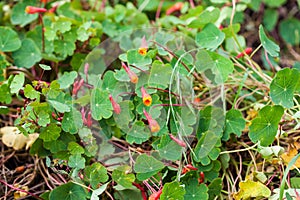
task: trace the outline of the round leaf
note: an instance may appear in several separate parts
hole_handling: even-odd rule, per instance
[[[109,95],[108,91],[103,91],[99,89],[101,88],[97,88],[92,90],[91,101],[91,105],[92,117],[96,120],[100,120],[103,118],[107,119],[107,118],[111,117],[113,113],[112,110],[112,106],[110,101],[109,100]]]
[[[20,48],[21,46],[21,42],[16,32],[10,28],[8,27],[4,27],[0,26],[0,33],[1,37],[0,38],[0,51],[5,52],[11,52],[16,50]]]
[[[152,156],[149,156],[145,154],[142,154],[138,156],[136,162],[134,166],[134,169],[137,174],[137,178],[140,180],[144,180],[154,175],[158,172],[164,168],[164,164],[156,159]]]
[[[12,56],[15,62],[16,66],[20,67],[31,68],[35,63],[40,61],[42,58],[41,53],[39,49],[36,45],[34,41],[30,39],[25,39],[22,41],[22,45],[21,48],[14,52],[13,52]]]
[[[289,18],[291,19],[287,19],[280,22],[279,28],[279,32],[282,38],[288,43],[292,45],[299,45],[300,41],[299,35],[300,33],[300,20],[295,18]]]
[[[257,117],[253,120],[249,128],[249,137],[253,143],[254,142],[260,141],[261,146],[267,146],[271,144],[274,140],[278,129],[278,124],[283,114],[284,110],[281,106],[266,106],[260,110]]]
[[[80,186],[71,182],[68,183],[57,187],[53,190],[52,190],[49,196],[49,200],[55,200],[59,199],[68,200],[81,200],[86,199],[86,193],[84,189]]]
[[[287,108],[291,108],[294,105],[293,100],[294,93],[299,82],[300,76],[300,72],[296,69],[291,69],[287,68],[280,70],[276,75],[270,85],[270,96],[272,100],[275,104],[278,104],[283,106]]]
[[[185,190],[183,185],[180,185],[180,183],[176,181],[175,182],[167,183],[164,185],[161,196],[160,195],[160,200],[168,200],[173,199],[180,200],[184,200]]]
[[[196,42],[200,47],[209,49],[210,50],[214,50],[223,42],[225,38],[225,34],[214,25],[215,24],[210,23],[206,25],[201,32],[196,35]]]

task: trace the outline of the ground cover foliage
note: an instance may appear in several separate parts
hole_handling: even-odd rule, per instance
[[[195,200],[204,199],[300,199],[299,150],[300,107],[299,103],[300,81],[300,24],[299,1],[244,0],[162,1],[117,1],[79,0],[67,1],[29,0],[11,1],[0,1],[0,118],[1,154],[0,189],[1,199],[66,199],[75,200],[92,199]]]

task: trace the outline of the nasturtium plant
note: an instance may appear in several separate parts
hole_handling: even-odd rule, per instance
[[[259,111],[258,116],[254,119],[253,119],[249,128],[249,135],[250,139],[254,142],[258,142],[259,141],[262,146],[267,146],[271,144],[274,140],[277,133],[279,122],[284,112],[284,111],[283,107],[276,105],[274,106],[266,106]]]
[[[0,181],[0,188],[6,198],[66,199],[73,200],[86,199],[97,200],[101,199],[182,200],[205,199],[209,200],[233,198],[238,199],[256,198],[287,199],[296,198],[299,177],[297,173],[290,174],[300,146],[297,137],[300,119],[299,96],[299,57],[298,53],[299,35],[298,4],[289,1],[251,0],[232,1],[226,0],[187,1],[178,0],[150,1],[94,1],[22,0],[0,2],[0,143],[3,160],[0,171],[15,170]],[[285,187],[285,178],[291,176],[291,184]]]
[[[294,104],[293,99],[295,93],[298,89],[299,87],[300,71],[296,69],[292,69],[286,68],[281,70],[280,70],[273,79],[270,85],[270,96],[272,100],[275,104],[278,104],[283,106],[287,108],[291,108]]]
[[[62,198],[68,200],[80,200],[85,198],[86,196],[86,190],[81,186],[77,184],[70,182],[65,184],[64,184],[56,188],[52,191],[50,192],[49,196],[49,200],[53,200]]]
[[[0,29],[1,38],[0,41],[0,50],[3,52],[11,52],[16,50],[20,48],[21,46],[21,41],[18,36],[16,32],[10,28],[9,27],[5,27],[1,26]]]
[[[267,53],[271,54],[270,55],[274,57],[278,57],[279,55],[280,47],[274,42],[268,38],[266,34],[262,25],[260,25],[259,30],[259,37],[263,47]]]
[[[226,141],[228,140],[231,133],[233,133],[237,135],[239,138],[241,135],[243,130],[244,130],[246,123],[245,119],[244,119],[242,114],[239,110],[231,109],[226,114],[225,123],[225,127],[224,134],[222,138],[222,139]]]
[[[225,34],[214,25],[215,24],[210,23],[206,25],[201,32],[196,35],[196,41],[198,45],[202,48],[205,48],[210,50],[214,50],[223,42],[225,38]]]
[[[137,174],[137,179],[142,180],[144,180],[154,175],[165,167],[163,163],[152,156],[144,155],[146,154],[142,154],[137,157],[136,162],[134,166],[134,169]]]

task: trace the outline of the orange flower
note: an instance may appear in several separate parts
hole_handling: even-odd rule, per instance
[[[142,85],[141,90],[143,102],[144,105],[149,106],[152,104],[152,98],[147,92],[143,86]]]
[[[25,8],[25,12],[29,14],[43,13],[48,11],[46,10],[48,9],[38,7],[28,6]]]
[[[121,110],[120,106],[113,98],[111,94],[109,95],[109,99],[112,105],[113,109],[116,114],[120,114]]]
[[[126,64],[122,62],[122,66],[125,70],[129,77],[131,82],[135,84],[138,82],[138,77],[134,72],[133,73],[127,65],[126,67]]]
[[[157,121],[153,119],[151,115],[144,110],[143,109],[144,114],[146,117],[149,124],[150,131],[154,133],[154,132],[158,132],[160,129],[160,127]]]
[[[143,56],[147,54],[147,48],[140,48],[137,50],[139,51],[137,52]]]
[[[141,45],[139,49],[138,48],[138,53],[142,55],[143,56],[147,54],[148,46],[145,36],[143,36],[143,38],[141,40]]]

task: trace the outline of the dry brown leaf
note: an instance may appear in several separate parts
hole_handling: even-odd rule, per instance
[[[0,129],[0,132],[2,136],[2,141],[6,146],[11,147],[16,150],[20,150],[21,149],[26,145],[26,150],[31,146],[38,137],[38,135],[37,133],[29,134],[29,136],[26,136],[21,133],[17,127],[16,127],[7,126]]]
[[[14,191],[14,198],[15,200],[26,197],[27,195],[27,193],[25,192],[20,191],[16,191],[15,193]],[[23,186],[19,189],[21,189],[25,191],[29,191],[29,190],[28,186]],[[19,188],[19,187],[15,185],[15,187]]]
[[[286,165],[288,165],[288,164],[293,158],[295,156],[298,154],[298,150],[295,148],[289,148],[288,151],[282,154],[281,157]],[[293,169],[296,167],[299,168],[300,166],[300,158],[298,158],[294,165],[290,168]]]

